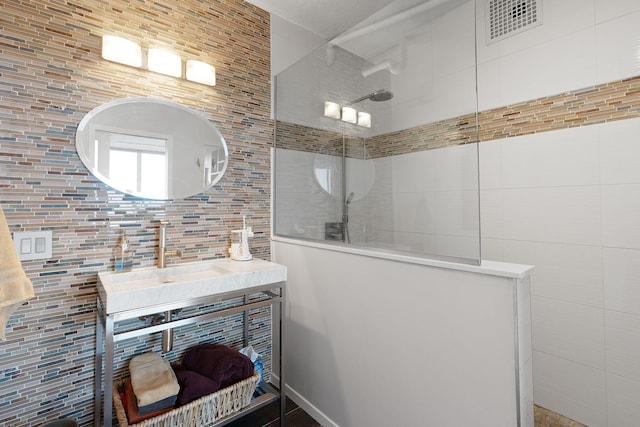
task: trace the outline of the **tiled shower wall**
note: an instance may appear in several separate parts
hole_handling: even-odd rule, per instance
[[[476,129],[476,115],[467,115],[368,138],[349,138],[347,146],[347,178],[365,176],[353,171],[357,163],[350,157],[363,160],[375,174],[368,186],[347,179],[347,191],[355,191],[356,197],[350,209],[350,235],[353,243],[435,255],[469,259],[478,259],[478,242],[477,147],[465,143],[479,140],[485,142],[640,117],[640,76],[480,112],[477,116],[480,126]],[[312,173],[322,154],[341,155],[342,139],[338,133],[278,121],[276,125],[277,169],[276,230],[278,234],[323,239],[324,222],[339,221],[342,214],[338,193],[328,194],[319,187]],[[342,163],[334,161],[337,176]]]
[[[532,276],[532,328],[534,380],[534,397],[536,404],[592,427],[616,427],[637,426],[640,416],[637,403],[640,398],[640,376],[638,332],[640,327],[640,303],[637,275],[640,250],[639,216],[640,178],[638,173],[640,118],[636,118],[491,141],[480,144],[480,165],[482,245],[483,259],[533,264],[536,268]]]
[[[229,244],[230,230],[240,225],[244,214],[256,233],[250,244],[255,257],[269,259],[270,201],[269,150],[273,132],[270,117],[270,38],[268,14],[240,0],[206,1],[188,0],[120,1],[9,0],[1,3],[0,24],[0,203],[12,231],[53,230],[53,258],[22,263],[34,285],[36,297],[17,310],[9,323],[6,342],[0,343],[0,426],[30,426],[62,416],[71,416],[87,426],[92,422],[96,282],[97,272],[113,269],[113,253],[121,228],[127,230],[138,267],[155,264],[158,220],[169,220],[168,245],[182,250],[182,260],[169,259],[170,263],[224,257]],[[228,144],[230,157],[228,171],[214,188],[185,200],[149,201],[123,195],[98,181],[86,170],[75,152],[74,135],[77,124],[88,111],[105,102],[124,97],[154,97],[168,99],[205,113],[218,128]],[[151,45],[175,51],[185,59],[198,59],[216,66],[217,84],[213,88],[108,62],[100,57],[102,34],[122,35],[147,47]],[[190,331],[177,331],[182,336],[217,342],[238,322],[231,318],[227,324]],[[180,355],[181,339],[176,339],[177,350],[167,356],[174,359]],[[118,355],[126,359],[132,346],[119,348]],[[150,339],[150,349],[159,349],[159,336]]]

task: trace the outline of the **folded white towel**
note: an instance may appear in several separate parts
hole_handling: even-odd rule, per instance
[[[4,214],[0,207],[0,339],[6,342],[5,329],[10,317],[17,308],[25,301],[34,297],[34,293],[32,283],[25,273],[16,252]]]
[[[180,387],[174,372],[168,362],[155,353],[150,352],[135,356],[129,361],[129,368],[131,379],[131,385],[137,400],[138,406],[146,406],[167,398],[178,394]]]

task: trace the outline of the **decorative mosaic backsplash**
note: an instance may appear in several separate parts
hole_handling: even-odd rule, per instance
[[[64,416],[74,418],[82,425],[92,425],[96,286],[97,272],[113,269],[113,254],[121,228],[127,229],[136,267],[155,264],[159,220],[170,220],[167,232],[168,247],[182,249],[182,259],[168,258],[168,263],[226,257],[231,229],[240,228],[243,214],[256,233],[249,246],[256,258],[269,259],[270,211],[270,149],[273,131],[270,115],[270,28],[269,14],[240,0],[151,0],[147,1],[93,0],[83,2],[12,0],[2,3],[0,42],[0,203],[12,231],[53,230],[53,257],[47,260],[22,262],[34,285],[36,297],[12,315],[7,331],[8,341],[0,344],[0,426],[32,426]],[[227,172],[214,188],[186,200],[150,201],[124,195],[99,182],[87,171],[76,154],[74,136],[77,125],[87,112],[105,102],[124,97],[154,97],[168,99],[206,114],[227,141],[230,157]],[[101,57],[101,37],[105,34],[124,36],[143,45],[170,49],[186,59],[198,59],[216,66],[217,85],[210,87],[105,61]],[[183,349],[199,341],[220,341],[228,335],[231,346],[240,346],[238,315],[208,327],[176,329],[175,350],[166,357],[175,361]],[[262,309],[252,313],[252,343],[269,358],[270,311]],[[158,333],[147,343],[130,340],[117,347],[119,371],[132,354],[161,349]],[[268,371],[271,359],[264,361]]]

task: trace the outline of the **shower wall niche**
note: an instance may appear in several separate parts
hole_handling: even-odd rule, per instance
[[[339,245],[350,245],[415,256],[441,258],[477,264],[480,260],[480,248],[475,37],[475,1],[419,2],[407,0],[393,3],[276,76],[276,126],[275,149],[274,234],[278,236],[317,240]],[[324,115],[325,101],[371,115],[371,126],[367,127]],[[389,91],[394,96],[370,96],[382,90]]]

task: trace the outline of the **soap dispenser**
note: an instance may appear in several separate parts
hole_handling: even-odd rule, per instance
[[[246,226],[246,216],[243,216],[243,229],[239,230],[232,230],[232,243],[229,249],[230,257],[231,259],[241,261],[252,260],[252,255],[249,250],[248,238],[254,236],[251,226]]]
[[[132,269],[133,265],[133,259],[130,247],[127,238],[126,234],[123,232],[121,235],[118,246],[116,250],[115,258],[114,271],[128,271]]]

